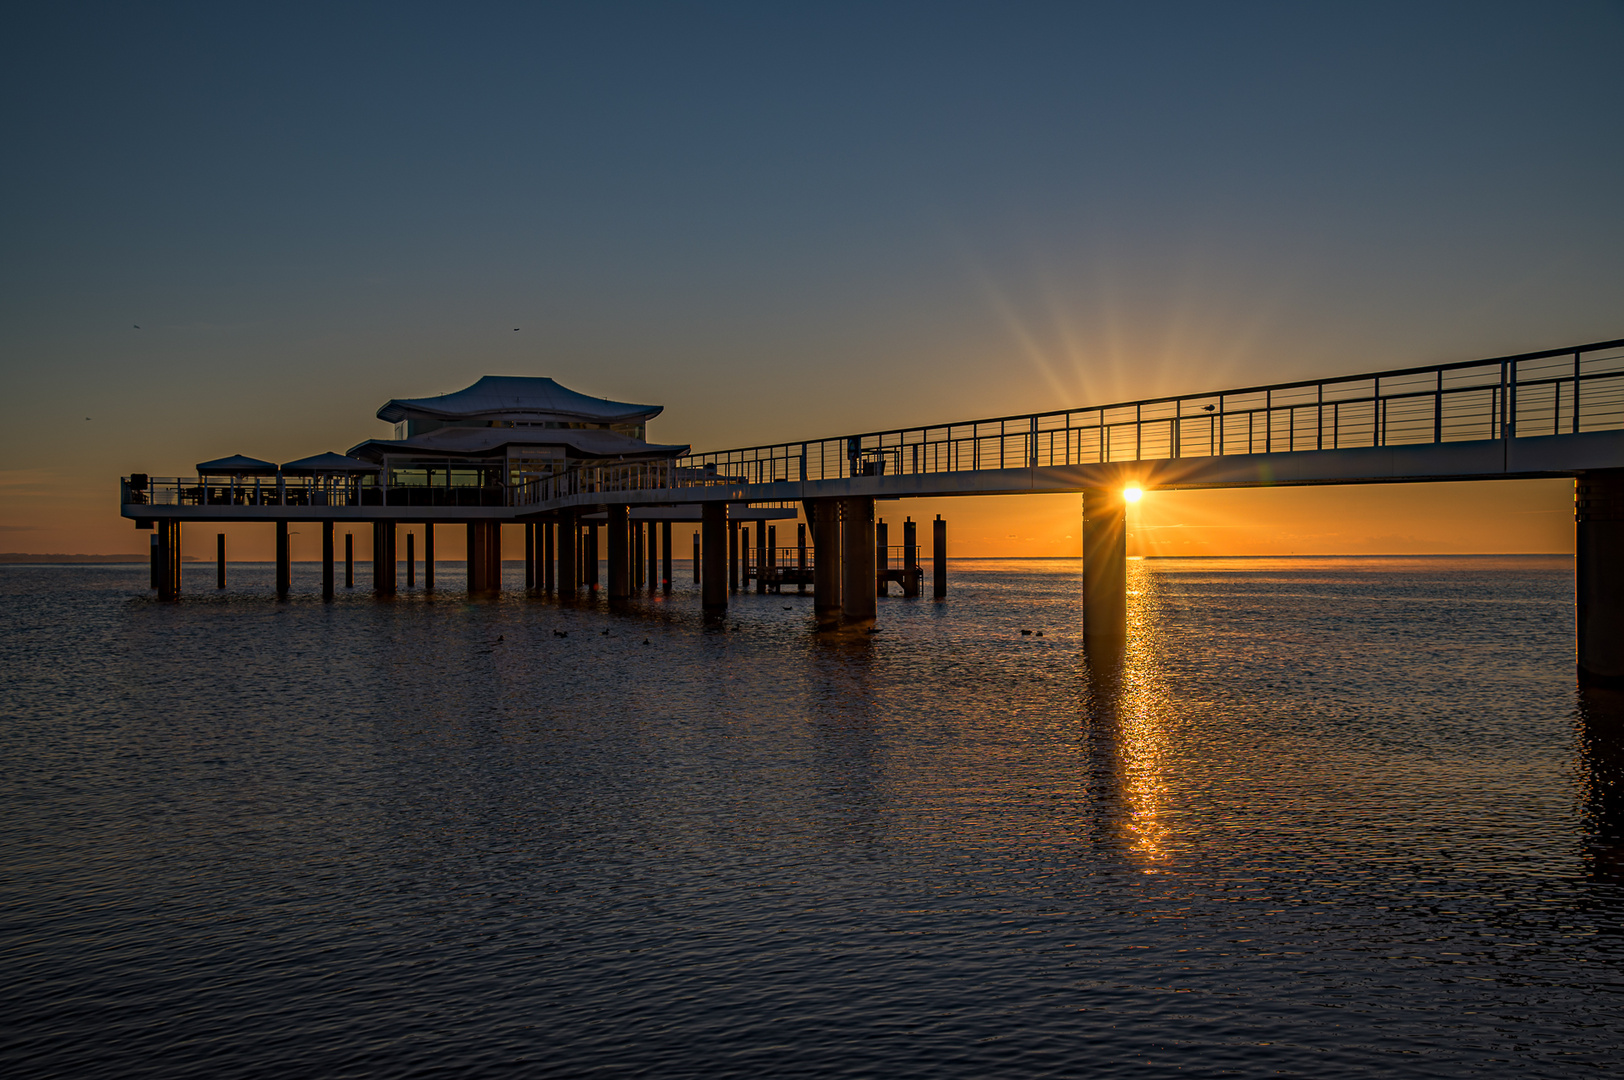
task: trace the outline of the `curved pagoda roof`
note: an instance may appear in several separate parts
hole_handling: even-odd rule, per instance
[[[458,392],[417,399],[392,399],[377,411],[378,418],[390,422],[412,419],[452,420],[473,417],[554,417],[565,420],[605,423],[647,420],[663,412],[663,406],[640,405],[591,397],[563,387],[549,377],[483,376],[474,384]]]

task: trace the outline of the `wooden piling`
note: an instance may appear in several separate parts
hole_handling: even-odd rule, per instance
[[[660,554],[663,549],[661,544],[656,522],[651,520],[646,523],[647,537],[647,584],[650,591],[654,592],[662,582]],[[668,572],[665,577],[669,577]]]
[[[560,510],[557,526],[557,590],[561,597],[574,598],[579,588],[577,544],[579,535],[575,509]]]
[[[701,583],[701,573],[702,569],[700,533],[696,531],[693,535],[692,552],[692,574],[694,583]]]
[[[345,580],[345,587],[351,590],[354,586],[354,553],[353,534],[347,532],[345,538],[345,559],[346,563]]]
[[[555,523],[549,519],[540,523],[541,537],[541,551],[542,587],[545,594],[552,594],[556,589],[555,558]]]
[[[918,597],[921,592],[921,572],[917,539],[917,524],[908,516],[903,525],[904,597]]]
[[[227,575],[226,568],[226,535],[220,532],[217,536],[217,589],[222,590],[226,588]]]
[[[162,546],[160,540],[161,531],[155,530],[153,534],[149,539],[150,587],[153,591],[159,589],[160,585],[162,562]]]
[[[876,597],[889,595],[889,542],[888,523],[882,520],[875,522],[875,550],[876,578],[875,593]]]
[[[390,520],[373,521],[373,567],[374,595],[382,597],[393,596],[396,591],[397,558],[395,521]]]
[[[765,523],[758,523],[756,528],[757,542],[755,566],[756,580],[756,591],[758,595],[766,595],[767,589],[768,549],[769,551],[768,528]]]
[[[525,587],[527,591],[533,591],[536,587],[536,528],[534,523],[527,522],[524,526],[524,549]]]
[[[800,573],[797,583],[797,593],[804,596],[806,588],[804,577],[807,566],[807,526],[805,522],[797,524],[797,569]]]
[[[734,593],[738,591],[740,583],[739,552],[739,526],[736,521],[728,520],[726,524],[727,538],[726,542],[727,562],[726,576],[728,592]],[[708,536],[705,543],[707,551],[711,545]]]
[[[415,534],[409,531],[406,535],[406,554],[405,559],[407,588],[415,586],[415,570],[416,566],[415,547]]]

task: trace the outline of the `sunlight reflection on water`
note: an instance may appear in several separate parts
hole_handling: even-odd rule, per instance
[[[3,814],[7,1038],[0,1059],[8,1074],[507,1073],[518,1067],[692,1075],[1076,1075],[1169,1071],[1444,1076],[1514,1063],[1521,1073],[1554,1076],[1615,1060],[1624,1027],[1619,975],[1624,883],[1620,701],[1573,688],[1570,559],[1145,560],[1131,563],[1130,643],[1119,654],[1084,654],[1074,561],[955,562],[949,600],[884,600],[873,640],[827,644],[809,635],[810,598],[741,595],[718,625],[699,619],[691,584],[612,613],[605,605],[409,594],[382,604],[359,592],[323,606],[305,566],[291,603],[269,599],[269,567],[239,567],[223,596],[192,566],[181,605],[147,600],[141,567],[4,568],[0,650],[5,660]]]

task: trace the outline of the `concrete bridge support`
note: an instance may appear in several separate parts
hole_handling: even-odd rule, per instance
[[[543,591],[548,594],[554,593],[556,586],[555,563],[556,552],[554,538],[555,526],[551,520],[545,520],[540,524],[541,544],[541,573]]]
[[[804,510],[811,526],[814,558],[813,565],[814,610],[817,630],[832,631],[838,629],[841,613],[841,540],[838,499],[819,499],[805,501]]]
[[[393,596],[396,591],[396,527],[394,521],[374,521],[373,527],[374,595],[379,596]]]
[[[349,589],[354,587],[354,554],[353,533],[347,532],[345,538],[345,558],[346,562],[345,587]]]
[[[938,514],[933,522],[933,598],[939,599],[947,597],[947,524]]]
[[[702,606],[705,611],[716,613],[725,611],[728,601],[729,584],[728,569],[729,535],[737,536],[736,528],[729,530],[727,503],[706,501],[702,506]]]
[[[291,562],[289,530],[287,520],[276,521],[276,542],[275,557],[276,561],[275,578],[275,590],[279,599],[287,599],[291,588]]]
[[[673,589],[672,548],[673,536],[673,524],[669,521],[662,521],[660,529],[660,564],[661,572],[660,581],[663,594],[669,595]]]
[[[156,585],[159,600],[166,601],[179,599],[181,591],[181,523],[175,520],[161,519],[156,522],[157,555],[156,566]]]
[[[225,533],[218,533],[217,538],[217,589],[222,590],[226,588],[226,537]]]
[[[406,542],[405,564],[406,568],[406,582],[408,589],[412,588],[415,584],[416,557],[415,552],[415,534],[408,531],[405,538]]]
[[[876,546],[874,498],[858,496],[840,499],[843,537],[841,624],[842,630],[868,630],[874,626],[877,616],[876,589]]]
[[[575,509],[566,509],[559,512],[557,527],[557,590],[562,597],[574,598],[579,588],[578,568],[579,560],[577,548],[579,533]]]
[[[424,592],[429,593],[434,591],[434,568],[435,558],[434,535],[434,522],[424,522]]]
[[[533,591],[536,587],[536,566],[537,562],[536,539],[536,526],[532,521],[524,524],[524,549],[525,587],[527,591]]]
[[[1120,492],[1106,489],[1087,489],[1083,495],[1084,639],[1101,641],[1122,640],[1126,635],[1126,504]]]
[[[1597,470],[1580,475],[1575,482],[1576,522],[1576,628],[1577,664],[1581,681],[1600,686],[1624,686],[1624,470]]]
[[[634,557],[631,531],[627,505],[615,504],[607,507],[609,597],[614,600],[625,600],[631,595]]]

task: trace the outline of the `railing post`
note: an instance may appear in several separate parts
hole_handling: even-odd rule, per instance
[[[1517,386],[1518,366],[1516,361],[1509,361],[1504,366],[1506,382],[1506,409],[1505,438],[1516,438],[1517,420]]]
[[[1580,389],[1581,367],[1581,353],[1576,350],[1574,354],[1573,371],[1574,388],[1572,396],[1572,409],[1573,415],[1571,427],[1573,433],[1578,433],[1580,429],[1580,412],[1581,398]]]
[[[1268,390],[1265,397],[1265,453],[1272,452],[1272,390]]]
[[[1030,419],[1030,467],[1034,469],[1038,467],[1039,454],[1038,419],[1034,414]]]
[[[1323,411],[1323,405],[1324,383],[1317,385],[1316,420],[1316,450],[1323,450],[1323,428],[1324,424]]]
[[[1442,393],[1443,371],[1441,367],[1437,373],[1435,395],[1434,442],[1442,444]]]

